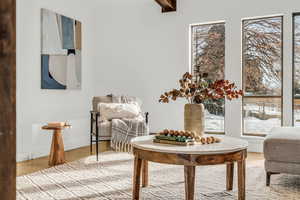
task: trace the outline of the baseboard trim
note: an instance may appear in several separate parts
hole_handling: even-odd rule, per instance
[[[40,148],[38,151],[26,152],[17,153],[17,157],[16,161],[19,162],[30,160],[47,156],[49,155],[51,144],[50,144],[46,147]],[[86,141],[86,138],[77,138],[77,139],[72,141],[68,141],[65,145],[65,151],[73,150],[78,148],[85,147],[90,145],[89,142]]]

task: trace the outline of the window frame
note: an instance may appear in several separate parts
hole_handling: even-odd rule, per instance
[[[264,133],[249,133],[245,132],[244,107],[244,99],[251,98],[264,98],[269,99],[276,98],[280,98],[281,102],[280,104],[281,108],[281,116],[280,118],[281,122],[281,126],[283,126],[283,77],[284,77],[283,73],[284,73],[283,69],[284,69],[283,47],[284,21],[284,15],[280,14],[278,15],[263,16],[257,17],[243,18],[241,21],[241,57],[242,77],[241,75],[242,83],[242,87],[244,91],[244,89],[245,83],[244,85],[245,77],[245,70],[244,63],[245,65],[244,52],[244,44],[245,40],[244,35],[244,21],[251,20],[257,20],[264,19],[277,18],[275,17],[281,18],[281,49],[280,47],[281,53],[281,59],[280,57],[281,65],[281,96],[275,95],[263,96],[265,95],[255,95],[247,96],[244,94],[242,98],[242,136],[260,137],[264,137],[268,135]]]
[[[300,17],[300,12],[295,12],[293,13],[292,14],[292,126],[295,126],[295,94],[295,89],[294,85],[295,83],[295,41],[295,17],[298,16]]]
[[[193,53],[192,49],[193,43],[193,27],[198,26],[207,25],[224,24],[225,30],[225,41],[224,58],[226,61],[226,21],[224,20],[220,20],[216,21],[207,22],[199,23],[194,23],[189,25],[189,72],[192,74],[194,74],[193,65]],[[225,97],[224,104],[224,130],[223,132],[215,131],[209,131],[209,132],[205,130],[205,134],[211,134],[222,135],[226,135],[226,114],[225,116],[226,111],[225,106],[226,102],[226,98]],[[226,66],[226,62],[224,62],[224,80],[226,76],[225,70]]]

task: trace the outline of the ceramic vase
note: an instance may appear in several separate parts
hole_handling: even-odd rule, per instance
[[[200,137],[204,135],[205,123],[205,109],[203,104],[186,104],[184,108],[184,129],[187,131],[192,131],[196,133]]]

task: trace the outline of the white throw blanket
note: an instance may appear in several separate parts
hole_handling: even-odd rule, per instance
[[[139,136],[144,136],[149,134],[148,127],[144,120],[142,121],[135,119],[113,119],[112,122],[112,131],[111,146],[114,150],[119,151],[126,152],[130,152],[132,151],[131,142],[132,139]]]
[[[111,145],[112,149],[117,150],[115,151],[130,152],[132,151],[131,143],[131,140],[136,137],[141,136],[149,135],[149,129],[142,114],[140,112],[140,116],[136,118],[132,119],[112,119],[112,132]],[[119,97],[113,96],[113,103],[134,103],[138,100],[134,97],[129,97],[123,96]],[[139,101],[137,103],[140,105]]]

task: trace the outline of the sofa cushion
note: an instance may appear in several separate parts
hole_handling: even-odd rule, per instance
[[[300,128],[290,127],[281,127],[279,128],[273,128],[269,135],[266,138],[264,142],[264,151],[265,159],[271,161],[289,162],[294,163],[300,163]]]

